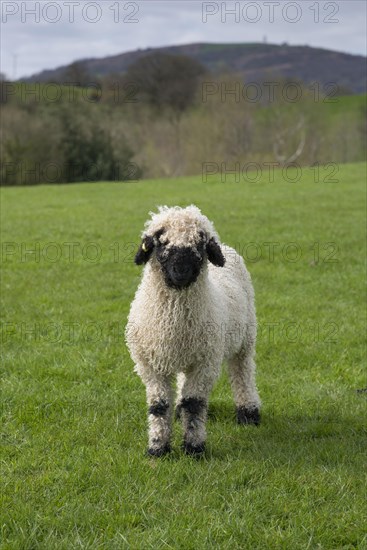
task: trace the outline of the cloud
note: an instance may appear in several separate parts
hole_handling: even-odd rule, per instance
[[[108,56],[139,48],[199,42],[261,42],[265,39],[270,43],[304,44],[364,55],[366,51],[366,2],[345,0],[333,2],[300,0],[293,2],[282,0],[274,1],[242,2],[160,1],[150,0],[133,2],[102,0],[91,2],[87,0],[71,1],[16,2],[2,0],[1,5],[2,31],[1,44],[2,48],[1,71],[14,78],[14,56],[17,56],[16,77],[27,76],[43,70],[67,64],[77,59]]]

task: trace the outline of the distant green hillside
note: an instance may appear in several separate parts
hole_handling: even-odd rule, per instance
[[[173,54],[180,54],[192,57],[204,65],[208,71],[214,74],[225,72],[237,73],[244,82],[260,82],[264,80],[284,78],[298,79],[306,83],[318,82],[322,85],[333,83],[354,93],[362,93],[367,90],[365,69],[366,61],[365,57],[313,47],[282,45],[258,43],[218,44],[198,43],[188,45],[141,49],[99,59],[95,58],[80,60],[79,65],[85,69],[92,79],[103,77],[110,74],[123,74],[133,62],[143,56],[157,51]],[[52,70],[46,70],[27,79],[32,82],[64,81],[70,66],[65,66]]]

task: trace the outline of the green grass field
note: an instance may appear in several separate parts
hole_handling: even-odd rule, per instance
[[[285,182],[280,171],[270,183],[265,173],[260,182],[221,183],[218,176],[203,184],[200,177],[143,182],[46,186],[2,189],[2,309],[3,429],[1,549],[213,549],[367,549],[364,521],[365,507],[366,392],[365,349],[365,164],[341,165],[333,183],[321,175],[318,183],[313,170],[305,169],[298,183]],[[181,426],[175,425],[172,455],[160,460],[145,457],[147,442],[145,392],[126,349],[123,334],[127,313],[142,271],[131,262],[147,213],[161,203],[169,205],[195,203],[214,221],[223,242],[236,247],[244,256],[255,286],[259,328],[257,352],[258,386],[263,401],[262,424],[259,428],[236,426],[229,384],[224,372],[211,396],[206,457],[199,461],[181,454]]]

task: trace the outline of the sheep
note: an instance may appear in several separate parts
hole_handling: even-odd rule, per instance
[[[192,204],[186,208],[161,206],[146,223],[135,259],[137,265],[145,264],[142,278],[131,307],[126,328],[126,341],[137,373],[145,385],[148,405],[149,439],[148,455],[159,457],[169,452],[173,411],[173,383],[177,379],[176,413],[182,420],[184,434],[183,449],[186,454],[200,456],[205,452],[207,410],[209,394],[220,372],[222,362],[226,360],[235,403],[238,423],[259,425],[260,419],[260,401],[255,380],[255,364],[256,318],[253,287],[242,257],[232,248],[222,245],[212,223]]]

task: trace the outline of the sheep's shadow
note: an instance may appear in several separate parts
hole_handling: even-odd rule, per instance
[[[350,455],[351,450],[360,447],[362,452],[365,431],[363,419],[352,411],[348,414],[342,412],[334,406],[324,407],[322,411],[310,410],[305,413],[297,413],[281,414],[275,411],[263,409],[261,422],[260,426],[248,425],[238,425],[233,429],[227,428],[236,424],[235,406],[230,402],[213,402],[209,404],[208,417],[208,442],[205,458],[210,459],[227,460],[229,455],[250,460],[271,459],[282,462],[290,462],[299,460],[307,456],[308,461],[318,463],[327,460],[337,460],[341,453],[346,456]],[[334,453],[337,445],[338,452]]]
[[[208,420],[214,422],[219,421],[231,421],[229,420],[235,421],[236,415],[235,407],[233,402],[209,402],[208,411]]]

